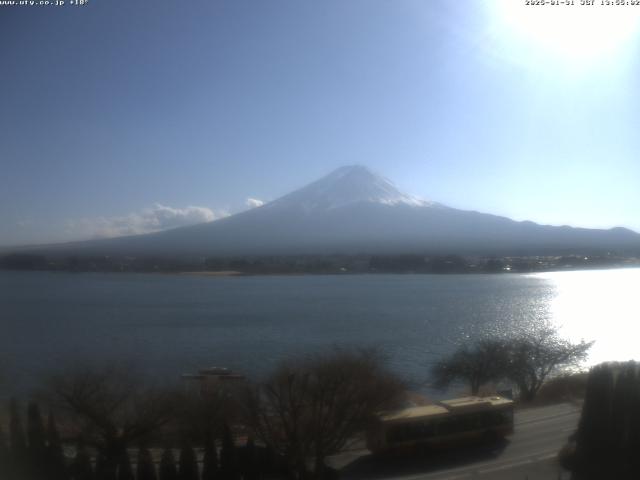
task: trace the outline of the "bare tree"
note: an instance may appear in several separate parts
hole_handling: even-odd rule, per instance
[[[100,452],[110,467],[114,467],[129,445],[151,434],[167,423],[172,418],[175,408],[175,392],[169,389],[149,386],[125,364],[101,368],[80,368],[55,375],[50,378],[49,387],[52,401],[56,402],[61,412],[66,413],[66,420],[74,426],[80,439]]]
[[[525,401],[533,400],[544,383],[550,376],[572,366],[577,366],[587,355],[594,342],[585,342],[573,343],[560,337],[557,329],[551,325],[536,329],[532,332],[521,335],[508,342],[508,350],[509,362],[505,376],[517,385],[521,399]]]
[[[436,363],[431,369],[431,373],[434,387],[442,389],[446,388],[452,383],[458,380],[468,383],[472,395],[477,395],[481,386],[490,382],[499,380],[505,377],[506,367],[508,363],[508,349],[505,341],[492,339],[484,339],[471,346],[464,345],[448,357]]]
[[[327,457],[340,451],[360,432],[364,430],[376,412],[394,406],[405,392],[402,382],[385,368],[381,354],[376,350],[349,351],[336,349],[329,354],[317,355],[303,360],[297,359],[285,362],[279,368],[265,383],[250,393],[247,411],[250,424],[261,439],[289,461],[291,471],[298,478],[306,477],[309,465],[313,465],[313,478],[323,478],[325,473],[325,461]]]
[[[533,400],[544,382],[551,376],[569,367],[578,365],[586,356],[593,342],[582,342],[575,344],[560,337],[557,328],[546,325],[530,332],[522,333],[510,338],[500,339],[483,339],[472,345],[463,345],[451,355],[433,366],[431,370],[434,386],[445,388],[457,379],[468,382],[472,394],[476,395],[482,385],[492,381],[509,380],[518,387],[520,399],[524,401]]]
[[[222,436],[224,423],[236,424],[242,413],[242,402],[246,388],[245,382],[221,382],[214,387],[198,393],[190,392],[183,392],[180,397],[180,405],[175,418],[177,424],[174,429],[180,441],[188,440],[197,444],[204,445]]]

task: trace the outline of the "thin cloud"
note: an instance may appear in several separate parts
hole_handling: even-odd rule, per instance
[[[261,206],[265,204],[265,202],[259,199],[249,197],[249,198],[246,199],[245,204],[247,207],[252,208],[256,208]]]
[[[198,206],[188,206],[184,208],[177,208],[155,203],[153,207],[121,216],[89,218],[67,221],[67,228],[68,232],[79,236],[93,238],[105,238],[150,233],[185,226],[212,221],[228,215],[225,211],[216,212],[210,208]]]
[[[21,229],[23,229],[29,227],[33,225],[33,223],[31,220],[27,219],[22,219],[16,222],[16,226]]]

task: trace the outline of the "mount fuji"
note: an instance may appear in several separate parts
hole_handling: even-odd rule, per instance
[[[451,208],[436,202],[422,199],[401,192],[392,182],[362,166],[345,166],[304,187],[257,208],[211,222],[149,234],[63,244],[46,247],[49,252],[83,255],[190,255],[213,256],[246,255],[419,253],[423,254],[546,255],[570,253],[640,252],[640,235],[623,227],[604,230],[540,225],[529,221],[519,222],[500,216]]]

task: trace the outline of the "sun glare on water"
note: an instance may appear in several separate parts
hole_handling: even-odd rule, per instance
[[[552,59],[566,67],[586,67],[603,62],[631,50],[637,40],[640,27],[640,6],[602,4],[602,0],[596,0],[592,5],[583,5],[580,0],[575,0],[574,5],[527,5],[524,0],[497,0],[490,3],[495,18],[498,22],[498,28],[508,39],[502,47],[503,52],[517,60],[538,62]]]
[[[589,354],[588,364],[595,364],[606,361],[621,361],[640,358],[640,347],[638,343],[638,333],[640,333],[640,304],[637,293],[640,280],[640,269],[625,269],[621,270],[557,272],[533,275],[550,282],[556,293],[550,305],[551,320],[557,325],[562,336],[576,342],[582,340],[589,341],[596,340]]]

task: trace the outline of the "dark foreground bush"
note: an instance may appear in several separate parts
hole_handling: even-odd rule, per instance
[[[639,366],[634,362],[603,364],[592,368],[587,381],[585,400],[574,444],[565,449],[562,456],[563,463],[574,472],[574,480],[598,480],[605,479],[628,480],[640,478],[640,401],[640,383]]]

